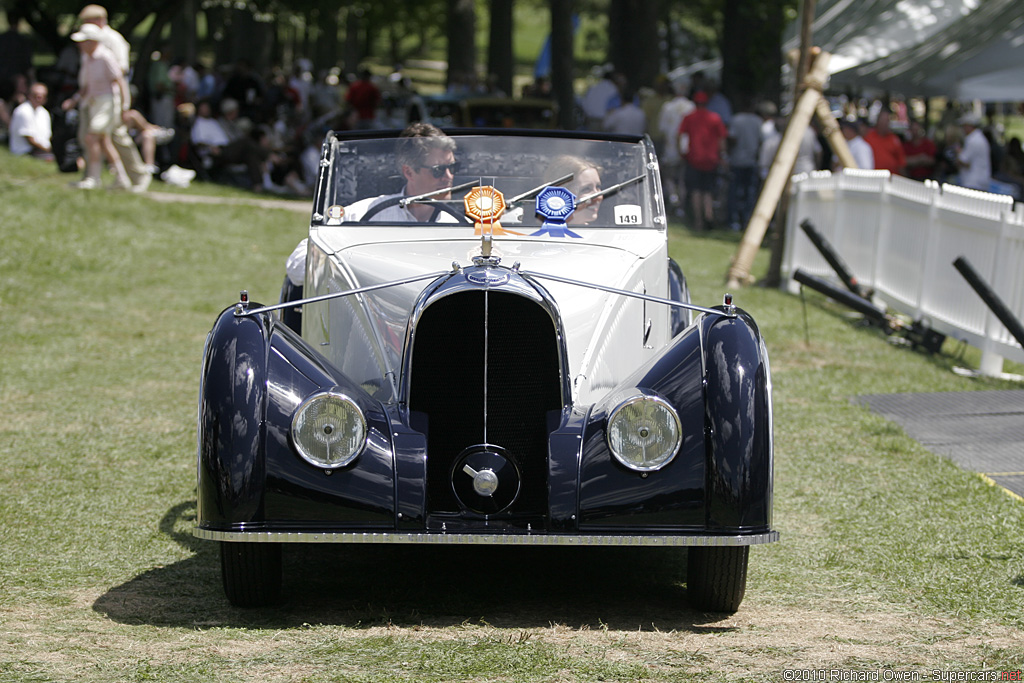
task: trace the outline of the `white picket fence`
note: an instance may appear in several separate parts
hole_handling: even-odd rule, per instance
[[[793,195],[788,216],[783,273],[788,288],[795,293],[800,287],[790,276],[797,267],[808,273],[835,279],[834,272],[798,225],[808,218],[848,265],[858,281],[875,289],[880,300],[896,311],[927,323],[933,328],[982,350],[981,373],[1000,374],[1004,357],[1024,363],[1024,350],[952,264],[963,255],[1019,320],[1024,320],[1024,206],[1007,197],[929,181],[922,183],[880,171],[847,170],[837,173],[819,172],[794,176]]]

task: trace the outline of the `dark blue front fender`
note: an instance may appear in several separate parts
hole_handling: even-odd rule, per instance
[[[707,528],[740,531],[766,531],[771,525],[773,474],[773,453],[770,374],[767,356],[757,327],[752,318],[739,310],[734,317],[706,316],[701,324],[706,368],[706,414],[708,429]]]
[[[754,319],[740,310],[731,316],[706,315],[674,338],[670,346],[630,377],[591,413],[584,435],[580,469],[580,528],[600,530],[626,527],[698,529],[715,534],[756,534],[770,531],[772,496],[772,439],[770,379],[767,357]],[[625,467],[612,456],[606,438],[607,420],[618,398],[652,391],[673,405],[680,419],[683,439],[675,459],[658,471],[640,474]]]
[[[198,526],[218,530],[257,530],[268,525],[311,529],[337,522],[387,530],[394,527],[394,469],[389,425],[381,404],[340,372],[295,333],[266,314],[238,316],[230,308],[221,314],[208,337],[203,363],[199,412],[198,495]],[[354,400],[366,416],[368,437],[365,449],[352,464],[335,472],[318,468],[300,458],[290,443],[291,416],[302,400],[314,393],[330,389],[340,390]]]

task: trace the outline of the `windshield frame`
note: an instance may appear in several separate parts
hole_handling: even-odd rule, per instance
[[[596,228],[666,230],[667,222],[656,154],[648,137],[569,131],[541,131],[526,129],[447,129],[443,131],[457,141],[456,158],[461,167],[452,180],[454,185],[494,187],[508,198],[519,197],[529,190],[545,186],[544,170],[557,156],[572,155],[593,162],[601,169],[602,201],[600,216],[579,227]],[[347,208],[364,199],[390,197],[393,205],[405,187],[394,162],[394,148],[401,131],[328,132],[321,150],[321,170],[314,199],[311,227],[345,223],[346,227],[361,225],[374,225],[373,220],[354,222],[343,217]],[[512,225],[523,224],[525,229],[542,226],[543,220],[536,215],[535,193],[508,207],[502,219]],[[449,222],[464,216],[463,196],[470,190],[464,189],[448,199],[427,198],[422,202],[448,205]],[[424,225],[388,218],[385,224],[402,225]],[[617,185],[623,185],[615,191],[608,190]]]

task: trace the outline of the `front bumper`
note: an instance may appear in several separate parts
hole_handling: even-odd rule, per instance
[[[546,546],[572,546],[583,547],[606,546],[629,547],[747,546],[771,543],[780,540],[778,531],[746,535],[658,535],[598,534],[527,534],[366,532],[305,532],[259,531],[229,532],[195,528],[193,534],[200,539],[231,542],[282,543],[301,543],[324,544],[330,543],[367,544],[473,545]]]

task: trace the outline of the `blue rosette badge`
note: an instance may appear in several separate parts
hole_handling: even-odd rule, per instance
[[[566,227],[566,220],[574,212],[576,205],[576,197],[572,192],[562,187],[550,186],[543,189],[536,197],[536,214],[544,221],[540,230],[530,235],[537,236],[547,235],[558,238],[572,237],[577,239],[582,237]]]

